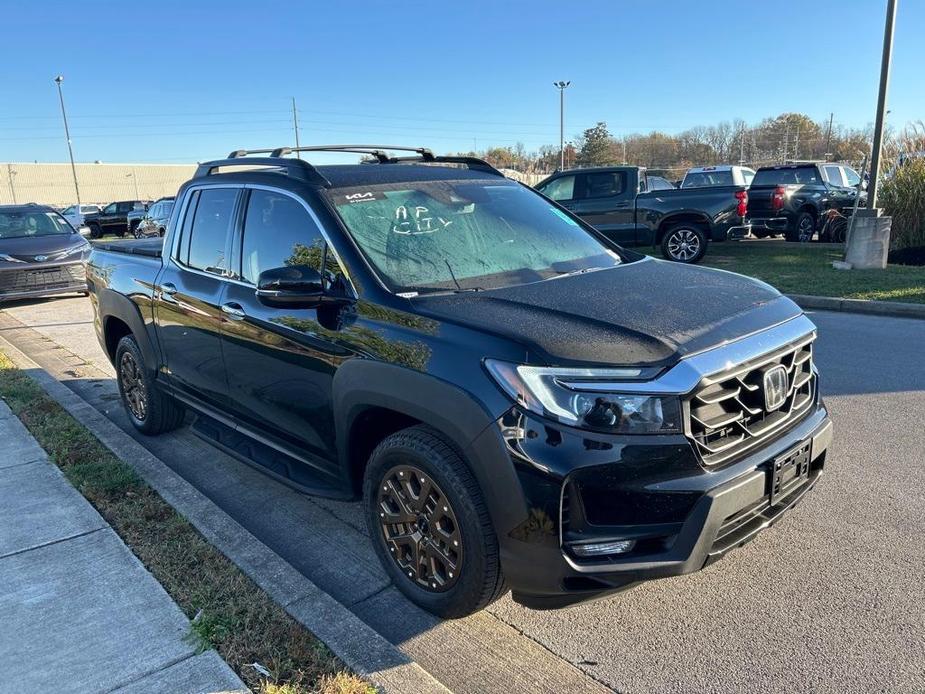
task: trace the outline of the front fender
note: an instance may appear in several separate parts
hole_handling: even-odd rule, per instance
[[[526,505],[521,487],[500,432],[494,427],[494,436],[479,436],[495,423],[495,417],[470,394],[456,386],[423,373],[391,364],[357,358],[344,363],[336,372],[333,382],[333,402],[338,450],[344,470],[349,470],[351,457],[349,435],[357,418],[370,407],[381,407],[413,418],[437,430],[459,451],[479,484],[497,533],[500,537],[527,519]]]

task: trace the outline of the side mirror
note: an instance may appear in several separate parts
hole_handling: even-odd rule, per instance
[[[285,308],[312,308],[320,305],[323,295],[323,284],[322,277],[319,271],[311,267],[302,265],[295,265],[270,269],[260,273],[257,284],[256,296],[263,303],[269,306]]]

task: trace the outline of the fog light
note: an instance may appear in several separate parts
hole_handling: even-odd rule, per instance
[[[577,555],[583,557],[589,557],[607,555],[622,554],[631,550],[635,544],[635,540],[616,541],[576,545],[571,545],[572,552]]]

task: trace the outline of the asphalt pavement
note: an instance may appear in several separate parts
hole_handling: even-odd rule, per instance
[[[304,497],[211,448],[186,429],[163,437],[138,439],[284,558],[386,636],[454,691],[575,691],[608,688],[630,692],[671,692],[816,691],[820,692],[925,691],[925,549],[920,541],[925,529],[925,321],[815,311],[809,315],[820,326],[816,360],[822,375],[822,389],[836,426],[825,475],[813,493],[785,519],[725,559],[697,574],[644,584],[615,597],[555,612],[530,611],[504,598],[487,611],[463,620],[443,623],[409,605],[387,582],[366,538],[359,506]],[[78,298],[13,304],[0,311],[0,333],[120,426],[129,431],[112,378],[114,372],[94,339],[89,300]]]

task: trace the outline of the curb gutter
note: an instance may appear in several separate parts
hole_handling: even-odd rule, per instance
[[[0,337],[0,347],[15,364],[32,378],[73,417],[87,428],[119,458],[126,462],[179,513],[187,519],[206,539],[237,566],[298,622],[320,639],[353,671],[370,681],[382,691],[398,694],[448,694],[449,690],[425,670],[339,602],[322,590],[255,537],[178,474],[8,341]]]
[[[869,314],[874,315],[913,318],[925,319],[925,304],[855,299],[849,299],[808,295],[789,294],[785,295],[804,309],[812,309]]]

